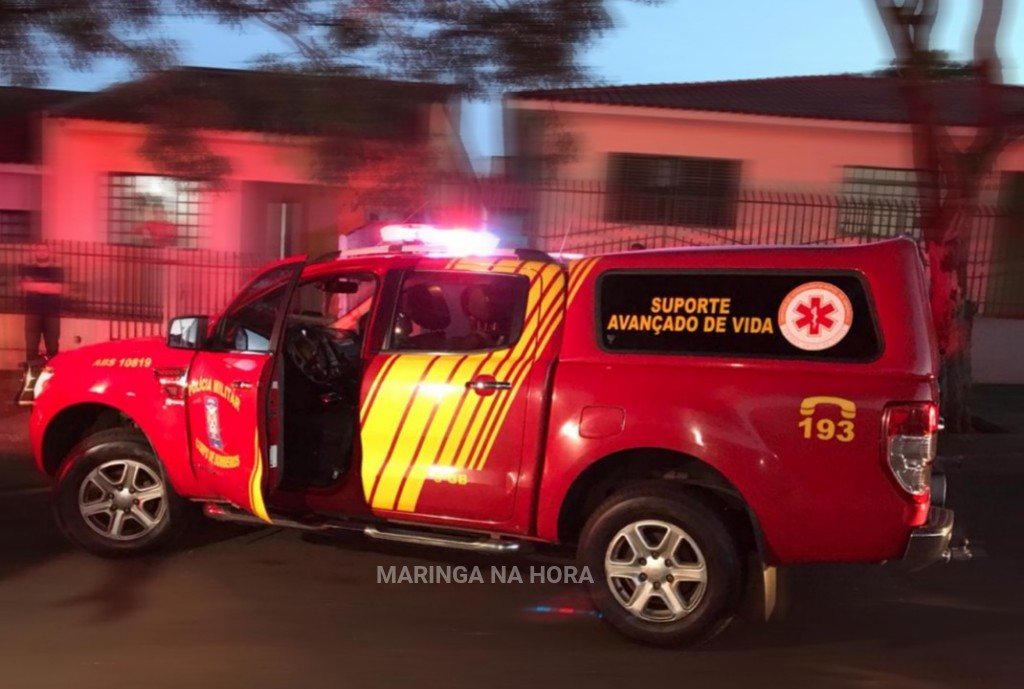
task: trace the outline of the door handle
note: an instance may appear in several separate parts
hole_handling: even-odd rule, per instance
[[[494,391],[511,389],[512,385],[509,381],[500,381],[496,380],[491,377],[479,377],[466,382],[466,388],[474,391],[482,395],[486,395],[493,394]]]
[[[232,382],[232,387],[236,389],[250,389],[254,387],[253,383],[245,381],[240,380],[236,380]]]

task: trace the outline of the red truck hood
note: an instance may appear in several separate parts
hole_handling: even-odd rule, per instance
[[[84,346],[63,352],[49,362],[51,367],[64,369],[68,368],[91,367],[102,359],[112,359],[116,362],[129,359],[151,359],[154,366],[188,363],[194,353],[190,350],[174,349],[167,346],[163,338],[154,337],[111,341]]]

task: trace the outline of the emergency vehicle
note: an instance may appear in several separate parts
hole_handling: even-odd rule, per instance
[[[965,553],[951,543],[953,512],[942,505],[941,477],[931,475],[938,427],[937,356],[920,253],[909,239],[840,247],[738,247],[637,251],[589,257],[552,256],[533,250],[500,250],[486,233],[403,225],[384,227],[382,246],[273,263],[249,282],[221,315],[174,318],[165,339],[117,341],[59,354],[37,379],[30,434],[38,468],[55,479],[55,509],[62,531],[77,545],[104,557],[144,553],[170,544],[198,505],[211,518],[321,530],[357,529],[370,538],[493,552],[511,551],[536,542],[571,546],[591,573],[590,596],[607,623],[635,640],[664,645],[693,645],[725,627],[752,590],[770,610],[776,565],[904,560],[916,568]]]

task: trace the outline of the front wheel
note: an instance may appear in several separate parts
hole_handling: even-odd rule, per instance
[[[619,492],[600,505],[585,525],[579,545],[579,559],[592,575],[588,588],[595,605],[610,625],[633,640],[661,646],[694,646],[709,639],[723,629],[732,618],[742,591],[742,566],[735,540],[719,513],[695,494],[667,486],[649,485]]]
[[[106,557],[126,556],[153,552],[166,546],[180,534],[188,518],[190,505],[176,494],[170,485],[160,462],[141,433],[130,429],[111,429],[91,435],[71,451],[58,472],[55,494],[55,509],[58,525],[69,540],[92,553]]]

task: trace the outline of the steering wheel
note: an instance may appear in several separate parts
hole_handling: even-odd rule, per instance
[[[286,339],[285,348],[294,365],[309,379],[319,384],[329,384],[341,375],[341,364],[321,331],[307,327],[297,327],[289,329]]]

